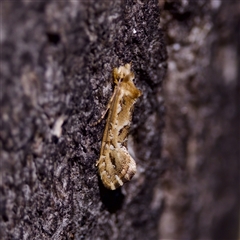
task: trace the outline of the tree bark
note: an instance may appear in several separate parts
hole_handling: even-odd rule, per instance
[[[1,123],[0,136],[1,140],[0,197],[0,239],[191,239],[237,239],[239,226],[239,137],[240,133],[239,82],[239,2],[197,1],[95,1],[5,1],[0,2],[1,12]],[[102,114],[113,91],[112,68],[131,62],[135,77],[135,84],[144,93],[136,104],[128,144],[129,151],[137,163],[137,173],[131,181],[115,191],[104,189],[95,165],[99,155],[105,120],[96,126],[91,126]]]

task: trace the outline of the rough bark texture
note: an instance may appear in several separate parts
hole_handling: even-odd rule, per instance
[[[1,140],[0,223],[0,239],[209,239],[236,239],[238,235],[239,199],[239,135],[240,128],[239,85],[239,65],[240,53],[239,42],[240,6],[238,1],[153,1],[33,1],[1,1],[1,63],[0,67],[1,81],[1,123],[0,136]],[[136,76],[135,83],[143,93],[135,108],[133,122],[129,138],[129,150],[137,163],[137,173],[130,183],[115,191],[106,190],[99,179],[95,165],[98,158],[105,120],[95,127],[89,126],[101,116],[112,93],[113,87],[111,76],[112,68],[131,61]],[[163,83],[168,62],[168,74]],[[167,61],[166,47],[169,57]]]

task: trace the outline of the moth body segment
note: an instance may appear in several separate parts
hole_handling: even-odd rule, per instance
[[[113,190],[123,185],[125,182],[130,181],[136,172],[136,163],[127,150],[127,140],[129,129],[132,119],[132,114],[134,105],[139,97],[142,95],[141,91],[133,84],[134,74],[131,70],[131,64],[126,64],[124,65],[113,69],[113,78],[115,85],[113,94],[107,106],[105,113],[108,111],[108,115],[104,132],[101,147],[100,157],[96,164],[102,181],[106,188]],[[102,120],[102,116],[100,120]]]

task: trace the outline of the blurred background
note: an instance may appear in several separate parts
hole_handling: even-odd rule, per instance
[[[0,77],[1,81],[0,92],[0,239],[150,239],[173,240],[193,239],[208,240],[229,240],[240,239],[240,188],[240,163],[240,2],[236,0],[225,1],[217,0],[192,1],[188,0],[110,1],[86,1],[82,0],[56,1],[2,0],[0,4],[1,25],[0,30]],[[136,105],[128,142],[129,151],[137,163],[137,173],[131,181],[115,191],[109,191],[102,186],[95,165],[98,158],[105,121],[94,127],[89,125],[101,116],[113,91],[112,68],[131,62],[136,79],[135,84],[144,93]]]

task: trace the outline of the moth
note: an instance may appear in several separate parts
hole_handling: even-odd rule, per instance
[[[133,82],[134,74],[131,70],[131,64],[127,64],[113,69],[113,78],[115,85],[113,94],[108,104],[105,112],[100,120],[102,119],[108,111],[108,115],[101,145],[100,157],[96,164],[100,176],[103,183],[106,188],[113,190],[123,185],[125,182],[130,181],[136,172],[136,164],[134,160],[130,155],[127,149],[127,139],[132,118],[133,107],[137,100],[142,94],[140,90],[136,88],[135,84]]]

